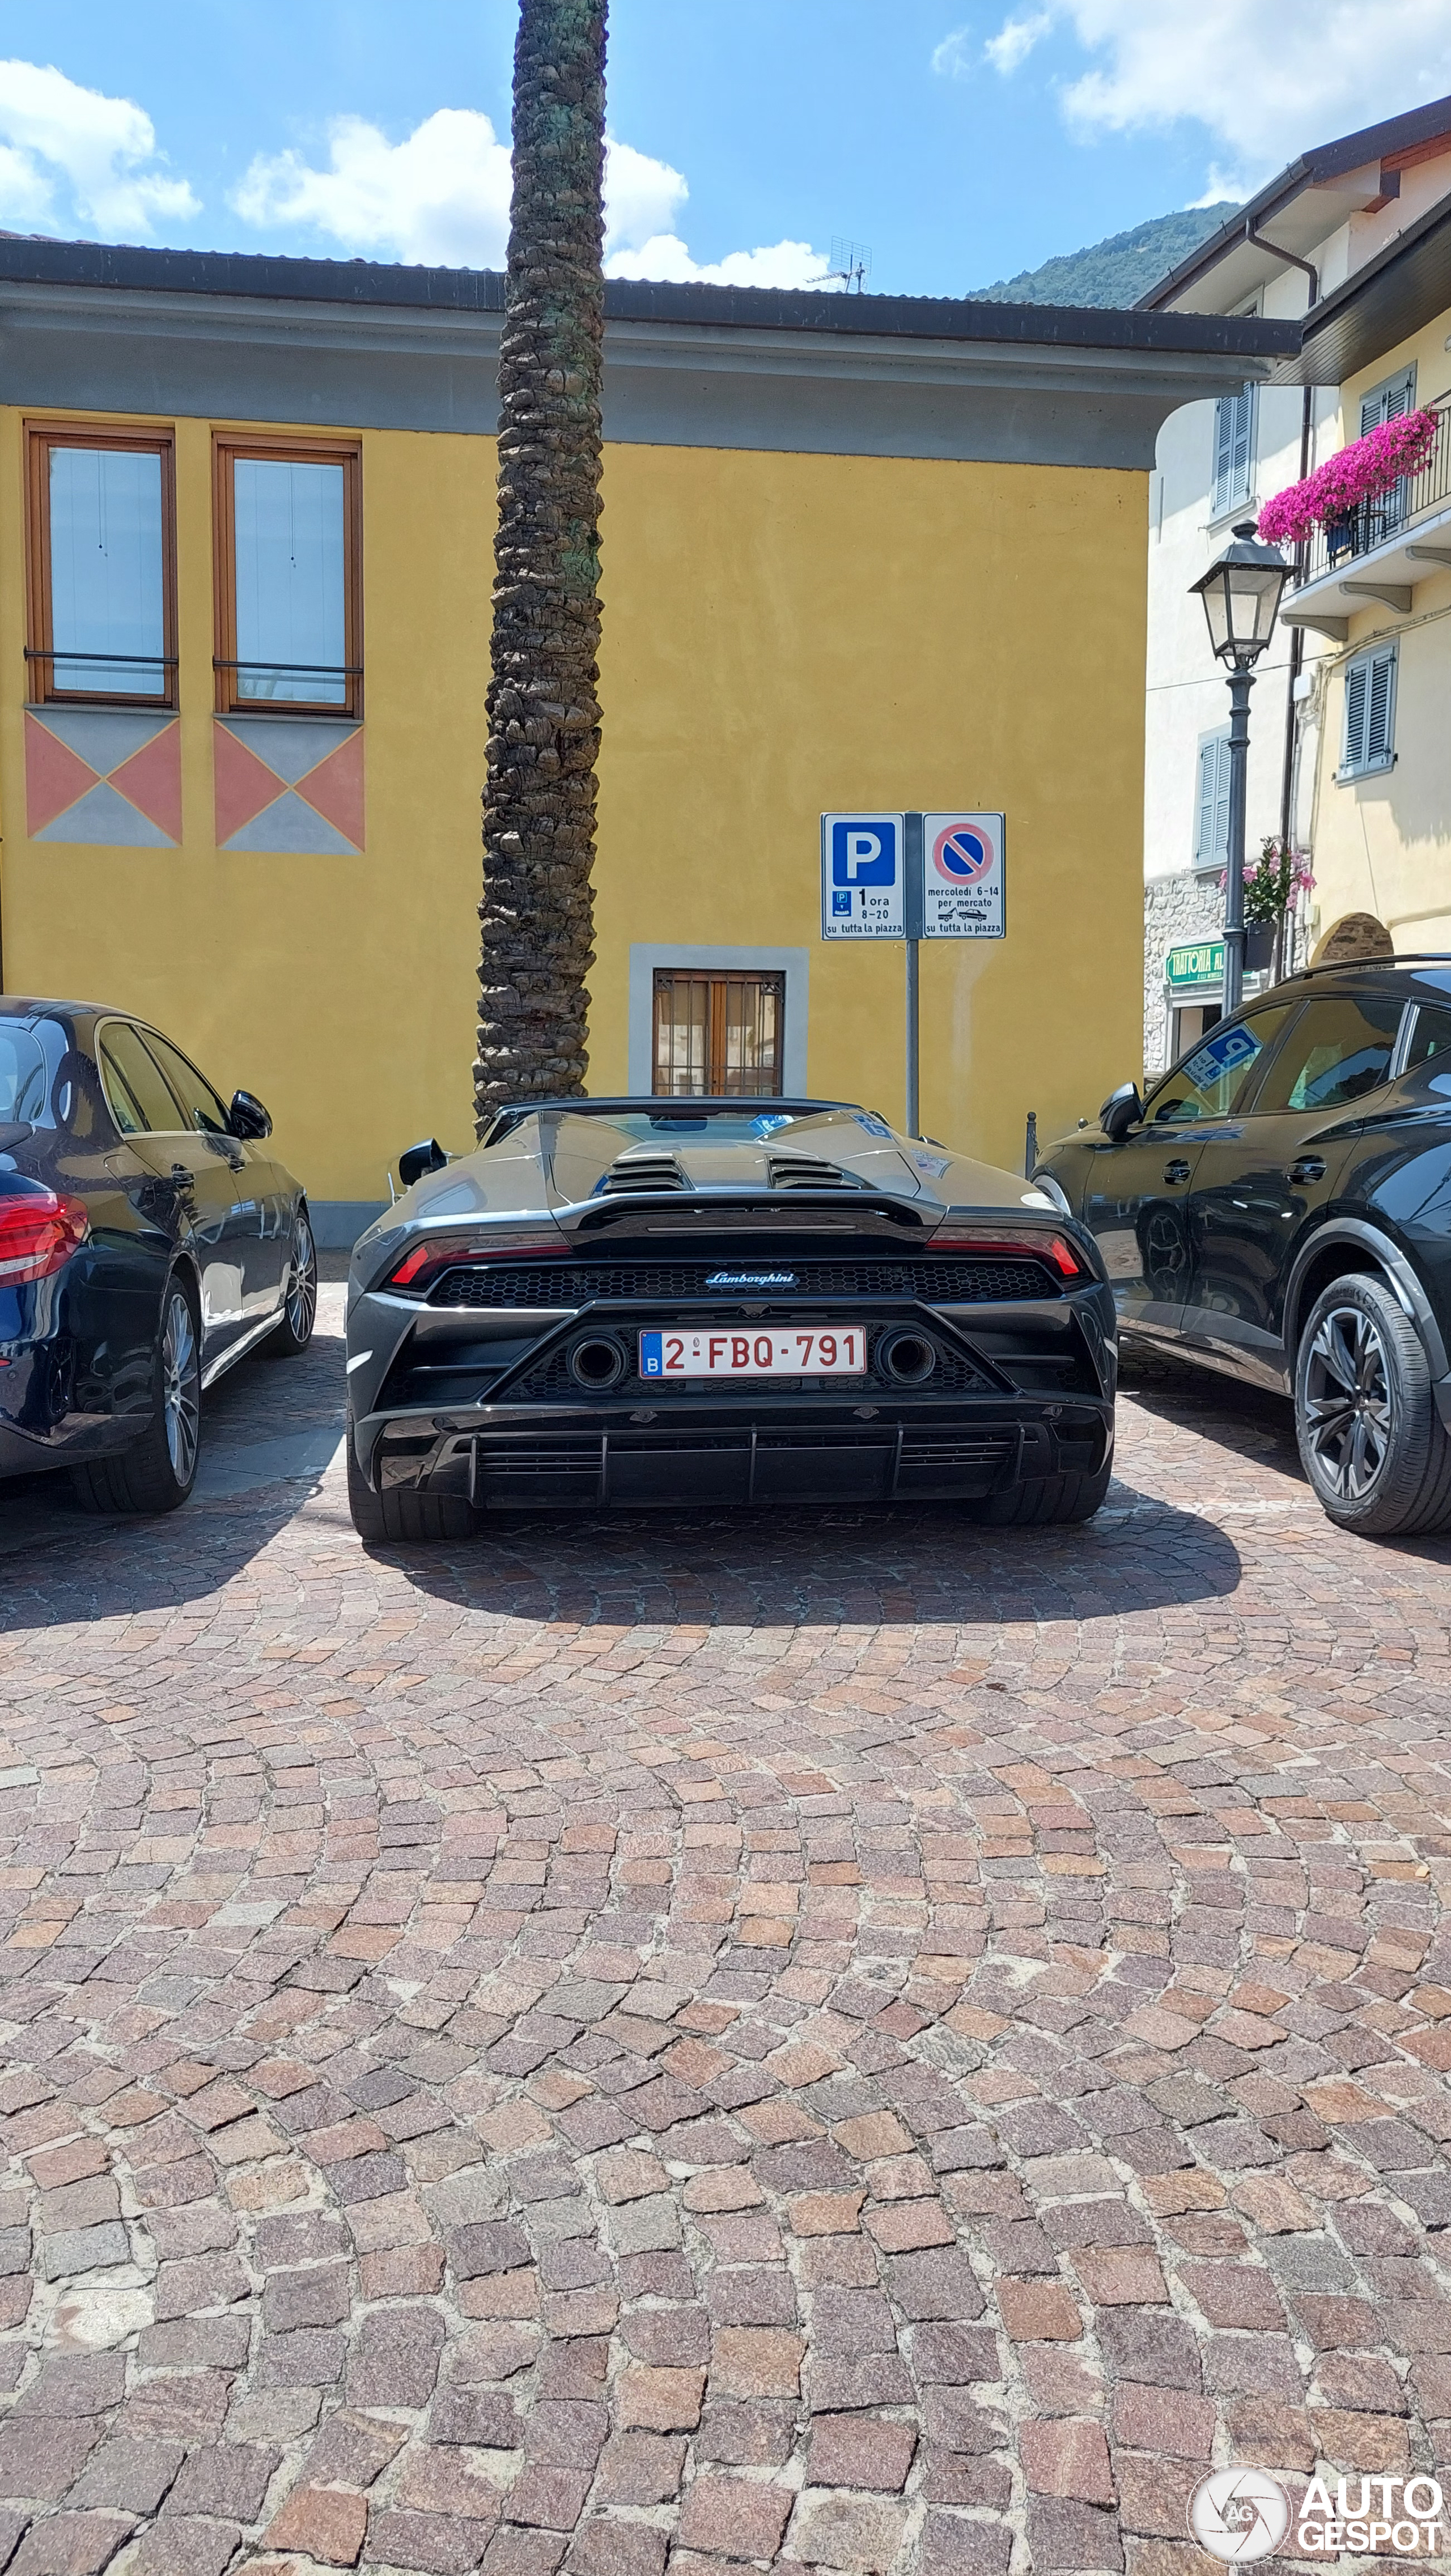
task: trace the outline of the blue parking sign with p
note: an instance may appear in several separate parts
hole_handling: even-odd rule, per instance
[[[868,820],[832,818],[832,883],[836,889],[870,885],[892,885],[897,871],[897,832],[894,818],[879,817]]]
[[[901,814],[822,814],[821,823],[822,893],[822,929],[824,937],[903,937],[903,818]]]

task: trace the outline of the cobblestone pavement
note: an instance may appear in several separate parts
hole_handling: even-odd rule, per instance
[[[2,2090],[10,2157],[0,2205],[0,2562],[15,2576],[219,2576],[229,2567],[410,2569],[436,2576],[738,2576],[746,2563],[927,2576],[1087,2569],[1184,2576],[1210,2565],[1184,2538],[1186,2495],[1210,2463],[1407,2476],[1451,2454],[1451,2174],[1447,1644],[1448,1543],[1341,1540],[1306,1498],[1281,1407],[1168,1365],[1132,1362],[1113,1505],[1086,1531],[985,1533],[927,1511],[505,1523],[474,1547],[364,1555],[348,1525],[335,1449],[341,1381],[337,1290],[306,1363],[245,1366],[208,1401],[205,1494],[168,1524],[95,1524],[38,1488],[0,1501]]]

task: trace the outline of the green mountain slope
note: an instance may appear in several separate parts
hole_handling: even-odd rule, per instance
[[[1066,306],[1128,307],[1173,269],[1236,210],[1232,200],[1208,206],[1174,212],[1109,237],[1076,253],[1049,259],[1037,268],[971,292],[967,299]]]

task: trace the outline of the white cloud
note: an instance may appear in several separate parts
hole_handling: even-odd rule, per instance
[[[67,224],[112,238],[131,239],[152,233],[158,221],[183,221],[201,210],[187,182],[166,176],[151,120],[136,103],[81,87],[54,67],[11,60],[0,62],[0,219],[10,226],[55,231]]]
[[[398,144],[390,144],[380,128],[354,115],[337,118],[328,127],[328,167],[316,169],[294,150],[255,157],[230,202],[246,222],[263,229],[307,227],[324,233],[351,251],[390,251],[406,262],[500,268],[506,253],[510,198],[510,155],[486,115],[468,109],[439,109]]]
[[[501,269],[506,258],[511,184],[509,150],[486,115],[469,109],[440,109],[396,145],[376,126],[358,117],[339,118],[328,127],[328,164],[317,168],[295,150],[255,158],[230,202],[247,223],[266,229],[306,227],[321,231],[349,250],[391,252],[405,261]],[[712,264],[696,263],[678,229],[689,193],[686,179],[667,163],[612,139],[607,145],[605,182],[606,272],[613,277],[801,287],[822,277],[827,261],[807,243],[783,241],[773,247],[735,252]]]
[[[731,253],[718,262],[701,264],[692,258],[685,243],[674,235],[659,235],[634,250],[617,253],[606,259],[606,272],[609,277],[763,287],[794,288],[826,285],[826,257],[808,243],[784,239],[773,246]]]
[[[935,48],[931,57],[931,72],[940,77],[967,78],[979,60],[973,29],[966,25],[949,33]]]
[[[984,58],[1000,75],[1009,76],[1017,70],[1051,28],[1052,18],[1050,12],[1042,11],[1025,18],[1009,18],[997,35],[987,41],[984,47]]]
[[[685,177],[668,165],[611,138],[606,146],[605,203],[607,252],[634,253],[659,236],[673,237],[689,192]]]
[[[1258,0],[1078,0],[1053,0],[1033,16],[1010,16],[983,52],[1000,71],[1013,71],[1052,25],[1068,29],[1092,63],[1061,91],[1061,106],[1070,125],[1083,135],[1160,127],[1191,119],[1206,127],[1237,167],[1222,192],[1241,195],[1303,148],[1401,112],[1451,89],[1451,0],[1282,0],[1271,10]],[[964,73],[973,59],[967,27],[940,43],[932,59],[935,71]]]

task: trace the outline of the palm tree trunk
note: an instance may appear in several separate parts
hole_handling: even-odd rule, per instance
[[[484,882],[479,1046],[473,1074],[479,1133],[500,1104],[532,1097],[583,1095],[586,1070],[587,973],[593,962],[592,870],[600,721],[597,682],[601,413],[605,0],[521,0],[514,73],[513,193],[500,373],[499,494],[484,820]]]

